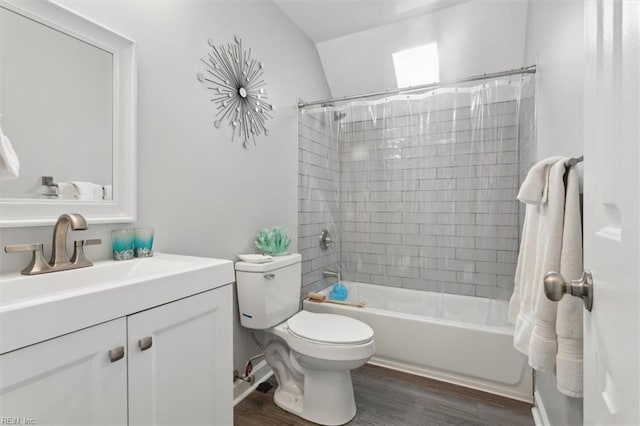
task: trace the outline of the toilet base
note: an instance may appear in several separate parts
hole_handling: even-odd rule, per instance
[[[281,408],[293,414],[315,423],[330,426],[346,424],[354,418],[357,412],[353,390],[350,371],[332,371],[307,369],[304,373],[304,392],[301,394],[297,392],[291,392],[292,388],[281,385],[276,373],[279,384],[274,393],[274,402]]]

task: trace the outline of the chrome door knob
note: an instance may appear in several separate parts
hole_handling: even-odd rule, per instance
[[[560,301],[565,293],[570,295],[582,298],[586,309],[591,312],[593,304],[593,282],[591,273],[588,271],[584,271],[580,279],[567,281],[559,272],[551,271],[545,274],[544,281],[544,291],[547,298],[553,301]]]

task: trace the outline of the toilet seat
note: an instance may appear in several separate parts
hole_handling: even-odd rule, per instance
[[[300,354],[313,358],[330,361],[350,361],[370,358],[374,354],[375,348],[372,329],[367,325],[357,320],[332,314],[322,314],[305,311],[300,311],[288,320],[266,331],[285,341],[292,350]],[[293,319],[301,315],[305,323],[311,322],[315,323],[315,329],[332,330],[322,326],[321,321],[326,320],[325,315],[340,317],[336,321],[344,319],[353,321],[363,327],[359,328],[363,334],[354,334],[355,338],[343,338],[343,341],[353,340],[357,343],[332,343],[309,339],[293,332],[288,325],[291,320],[295,327],[300,319]],[[319,337],[310,332],[306,333],[298,328],[298,333]],[[338,340],[336,339],[326,338],[326,340]]]
[[[341,315],[321,313],[313,313],[306,311],[300,311],[287,320],[288,331],[295,336],[312,342],[321,344],[344,345],[360,345],[368,342],[373,339],[374,332],[367,324],[355,319]]]

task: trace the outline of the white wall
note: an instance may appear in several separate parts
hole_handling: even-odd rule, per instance
[[[477,0],[472,2],[385,26],[352,34],[317,44],[318,49],[332,93],[336,97],[377,91],[397,87],[392,57],[394,52],[433,42],[438,44],[441,82],[481,74],[521,67],[525,42],[526,2],[486,1]]]
[[[577,156],[583,154],[583,91],[584,39],[583,6],[582,2],[558,2],[530,1],[527,16],[527,33],[525,55],[525,63],[537,62],[537,134],[538,160],[553,155]],[[582,399],[566,397],[557,390],[554,374],[536,372],[536,388],[552,425],[582,425]]]
[[[271,2],[242,3],[161,1],[127,2],[91,1],[63,1],[65,6],[137,41],[139,79],[138,126],[138,191],[139,225],[156,228],[156,250],[164,252],[233,259],[237,253],[254,252],[253,241],[256,232],[262,227],[276,225],[288,228],[294,251],[297,239],[297,98],[314,99],[326,97],[329,93],[314,44]],[[273,120],[268,121],[271,136],[258,138],[256,146],[245,151],[238,141],[231,143],[227,128],[214,129],[214,109],[206,91],[196,79],[196,73],[204,69],[199,59],[207,54],[207,37],[226,43],[232,41],[234,35],[240,36],[256,57],[264,62],[268,92],[276,107]],[[0,238],[1,245],[39,241],[50,242],[52,228],[4,229]],[[259,351],[235,317],[235,367],[242,369],[248,355]],[[110,230],[119,226],[92,226],[85,234],[103,238],[103,247],[87,249],[91,259],[109,259]],[[1,271],[15,271],[28,263],[28,256],[2,254]]]

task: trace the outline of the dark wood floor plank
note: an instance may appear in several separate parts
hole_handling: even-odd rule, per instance
[[[348,425],[353,426],[465,426],[471,425],[486,426],[530,426],[534,425],[531,413],[531,405],[475,390],[465,388],[380,367],[367,365],[352,372],[352,377],[358,413]],[[308,426],[314,424],[297,417],[281,409],[273,403],[273,388],[268,394],[255,391],[234,408],[235,426]]]

